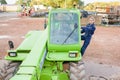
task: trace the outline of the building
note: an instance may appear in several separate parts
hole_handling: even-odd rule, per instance
[[[0,5],[0,11],[8,11],[6,12],[10,11],[14,11],[14,12],[19,10],[20,8],[20,6],[18,5],[9,5],[11,4],[7,5],[9,4],[3,4],[5,5]]]

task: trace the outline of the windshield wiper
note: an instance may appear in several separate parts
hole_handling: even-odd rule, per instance
[[[74,24],[74,29],[72,31],[67,37],[62,44],[64,44],[74,32],[78,27],[77,23]]]

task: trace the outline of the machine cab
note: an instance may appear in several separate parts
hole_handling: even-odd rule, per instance
[[[75,9],[71,10],[67,9],[54,9],[56,10],[51,10],[49,15],[48,28],[48,33],[49,37],[48,42],[48,50],[50,51],[54,51],[58,52],[63,51],[61,52],[66,51],[70,51],[68,50],[76,51],[80,51],[80,15],[79,11],[78,11]]]

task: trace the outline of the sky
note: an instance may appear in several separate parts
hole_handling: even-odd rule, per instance
[[[18,0],[6,0],[7,4],[16,4],[14,3]]]
[[[80,1],[84,1],[84,3],[85,5],[89,3],[96,2],[111,2],[116,1],[120,1],[120,0],[82,0]]]
[[[120,1],[120,0],[81,0],[84,1],[85,5],[89,3],[96,2],[96,1],[99,2],[97,1],[101,2],[105,2],[116,1]],[[8,4],[14,4],[16,1],[17,0],[6,0]]]

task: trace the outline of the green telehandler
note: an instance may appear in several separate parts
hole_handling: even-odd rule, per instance
[[[81,47],[81,43],[80,22],[80,13],[78,9],[63,9],[57,8],[59,9],[53,9],[49,11],[48,17],[48,21],[46,25],[44,26],[45,30],[43,31],[31,31],[26,35],[24,40],[16,49],[12,49],[14,47],[12,42],[10,40],[9,43],[11,49],[8,52],[8,55],[6,56],[5,57],[6,60],[0,69],[0,80],[86,80],[85,75],[85,69],[83,61],[81,60],[82,58],[80,51]]]

